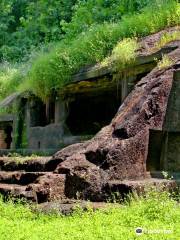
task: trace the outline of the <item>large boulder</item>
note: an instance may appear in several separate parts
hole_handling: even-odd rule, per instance
[[[116,115],[110,124],[102,129],[96,136],[87,142],[73,145],[66,148],[56,153],[53,157],[52,161],[60,161],[54,173],[67,174],[65,192],[68,197],[78,197],[95,201],[101,200],[104,195],[103,189],[105,189],[106,183],[113,180],[136,180],[146,178],[146,161],[148,152],[149,134],[149,129],[162,130],[165,118],[168,101],[172,86],[174,73],[180,68],[178,60],[180,53],[180,47],[169,54],[173,62],[172,65],[163,69],[156,68],[139,82],[134,89],[125,100],[119,109]]]

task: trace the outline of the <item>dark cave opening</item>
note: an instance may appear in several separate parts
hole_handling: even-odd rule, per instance
[[[7,149],[10,149],[11,147],[12,139],[12,135],[11,137],[13,129],[11,125],[8,125],[5,129],[6,137],[5,141],[7,145]]]
[[[162,131],[154,130],[150,130],[149,140],[148,153],[146,165],[147,167],[147,171],[158,171],[162,170],[161,156],[162,152],[164,137],[164,133]]]
[[[0,127],[0,149],[9,149],[11,148],[12,140],[12,136],[13,126],[12,128],[13,123],[11,121],[9,122],[1,122]]]
[[[116,114],[121,102],[116,89],[113,91],[96,93],[88,96],[87,94],[85,95],[77,95],[71,103],[69,103],[69,114],[66,123],[70,131],[73,135],[89,135],[97,133],[101,128],[109,124],[114,116]]]

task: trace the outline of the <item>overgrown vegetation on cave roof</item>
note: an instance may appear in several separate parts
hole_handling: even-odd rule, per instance
[[[137,47],[136,39],[159,31],[165,28],[179,25],[180,21],[180,3],[175,0],[135,0],[121,1],[117,0],[113,1],[93,0],[80,1],[73,0],[64,2],[63,4],[56,0],[47,5],[47,1],[41,0],[37,2],[32,0],[30,1],[2,0],[0,4],[1,13],[0,16],[2,22],[0,31],[2,35],[0,46],[1,67],[0,68],[0,97],[1,99],[15,91],[20,91],[29,90],[43,99],[47,99],[50,95],[52,91],[61,91],[64,85],[70,83],[72,79],[72,75],[78,72],[82,67],[91,65],[102,62],[110,56],[114,56],[118,63],[130,62],[134,58]],[[172,40],[179,38],[178,32]],[[159,45],[166,41],[165,37]],[[5,38],[9,40],[3,42]]]

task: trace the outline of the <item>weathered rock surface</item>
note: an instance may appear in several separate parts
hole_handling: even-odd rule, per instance
[[[93,139],[82,144],[73,145],[60,151],[53,156],[53,159],[60,162],[55,171],[57,173],[66,173],[69,184],[72,183],[73,192],[80,192],[83,198],[89,198],[96,201],[97,195],[99,199],[103,198],[103,189],[107,182],[111,180],[133,180],[144,179],[146,176],[146,161],[148,152],[149,134],[149,129],[162,130],[163,124],[164,123],[168,100],[172,86],[174,73],[180,70],[180,64],[179,60],[180,52],[180,47],[169,54],[169,56],[173,62],[172,66],[161,69],[156,68],[139,82],[129,96],[124,101],[110,125],[102,129]],[[71,192],[71,188],[67,193]],[[72,197],[76,197],[74,193]]]

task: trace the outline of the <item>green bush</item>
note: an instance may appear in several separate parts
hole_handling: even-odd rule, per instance
[[[72,7],[76,4],[77,0],[67,0],[62,1],[56,0],[51,1],[43,0],[1,0],[0,5],[0,61],[9,61],[18,62],[23,60],[23,58],[28,56],[32,49],[36,47],[38,48],[40,44],[59,40],[63,37],[64,33],[61,26],[60,22],[63,20],[68,23],[71,19],[72,13],[73,12]]]
[[[124,69],[129,66],[131,65],[132,66],[136,58],[136,50],[138,49],[139,45],[136,39],[125,38],[116,45],[113,50],[111,56],[106,58],[101,62],[101,66],[111,66],[115,72],[119,72],[117,71]]]
[[[44,0],[1,0],[0,5],[0,60],[13,61],[13,62],[22,61],[25,57],[27,58],[32,49],[37,48],[38,51],[39,44],[45,44],[54,41],[58,41],[63,38],[65,34],[69,36],[74,36],[83,31],[86,31],[91,25],[104,22],[105,21],[118,21],[124,14],[136,11],[140,11],[140,9],[153,1],[147,0],[104,0],[65,0],[61,1],[57,0],[50,1]]]
[[[149,4],[152,4],[152,2],[156,2],[156,0],[120,0],[122,1],[116,0],[89,0],[85,1],[80,1],[75,5],[73,14],[72,19],[69,23],[62,21],[61,24],[63,27],[63,29],[69,37],[71,37],[75,36],[80,33],[86,31],[93,25],[94,25],[106,22],[115,22],[119,21],[122,17],[123,15],[127,14],[131,14],[134,12],[140,12],[140,10],[144,7]]]

